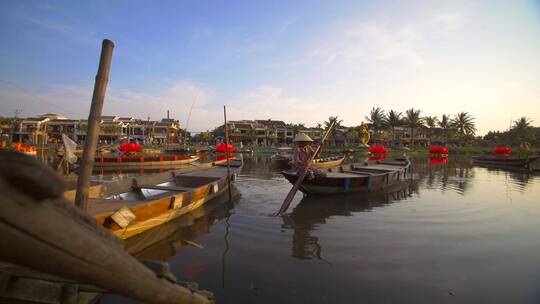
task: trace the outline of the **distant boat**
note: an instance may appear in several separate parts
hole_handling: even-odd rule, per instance
[[[284,168],[293,166],[293,158],[292,149],[287,147],[278,148],[278,152],[271,157],[271,160],[274,166]],[[345,158],[345,156],[328,156],[330,157],[317,158],[313,160],[311,167],[318,169],[322,169],[334,167],[341,165]]]
[[[102,157],[96,157],[95,159],[94,168],[98,169],[105,168],[113,168],[117,169],[124,168],[147,168],[170,167],[192,163],[200,159],[199,155],[159,155],[157,156],[154,155],[150,156],[136,156]]]
[[[473,163],[481,165],[494,166],[508,167],[528,169],[532,163],[540,158],[540,155],[536,155],[528,157],[513,157],[495,156],[491,156],[485,155],[487,156],[472,156]]]
[[[290,147],[279,147],[281,148],[277,148],[277,150],[275,154],[270,157],[273,166],[283,168],[291,166],[291,165],[293,161],[293,149]]]
[[[325,175],[318,175],[311,179],[307,178],[305,179],[299,189],[306,194],[336,194],[358,192],[366,192],[382,190],[400,183],[407,179],[407,175],[410,171],[411,162],[406,156],[377,161],[371,165],[359,164],[357,163],[330,168],[325,171]],[[290,183],[295,184],[298,177],[295,171],[283,171],[282,174]]]
[[[345,156],[332,156],[330,157],[318,158],[314,160],[311,166],[313,168],[320,169],[336,167],[342,164],[345,158]]]

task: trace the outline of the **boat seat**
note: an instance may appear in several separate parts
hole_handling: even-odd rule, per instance
[[[375,175],[378,173],[371,172],[355,171],[346,170],[342,171],[342,173],[346,173],[358,175],[367,175],[365,176],[371,175]]]
[[[396,166],[402,166],[406,165],[406,162],[396,161],[378,161],[377,164],[387,165]]]
[[[382,172],[380,173],[388,172],[392,172],[396,170],[393,168],[385,168],[377,166],[364,166],[362,167],[353,167],[352,170],[355,171],[362,171],[362,170],[367,171]]]
[[[132,187],[135,189],[148,189],[155,190],[174,191],[185,192],[193,190],[194,188],[185,187],[173,186],[155,186],[157,185],[149,186],[143,186]]]

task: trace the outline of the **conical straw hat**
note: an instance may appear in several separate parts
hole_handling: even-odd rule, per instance
[[[293,142],[313,142],[313,139],[312,139],[307,135],[304,133],[298,133],[294,139]]]

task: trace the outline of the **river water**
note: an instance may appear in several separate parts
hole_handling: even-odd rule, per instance
[[[540,178],[524,173],[473,167],[467,157],[451,157],[445,165],[424,157],[414,157],[412,182],[396,192],[350,196],[304,197],[298,192],[287,214],[278,218],[270,215],[278,209],[291,186],[270,163],[268,156],[245,157],[245,166],[235,185],[232,204],[224,199],[209,204],[193,215],[165,225],[126,243],[130,251],[139,258],[164,260],[170,263],[172,272],[179,280],[199,282],[200,288],[213,291],[219,303],[489,303],[540,303]],[[117,296],[105,298],[104,303],[134,302]]]

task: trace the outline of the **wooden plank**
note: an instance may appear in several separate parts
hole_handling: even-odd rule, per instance
[[[186,187],[172,186],[149,186],[151,185],[146,186],[142,185],[144,186],[133,187],[136,189],[147,189],[158,190],[173,191],[186,192],[194,190],[195,188]]]
[[[378,166],[363,166],[361,167],[353,167],[353,170],[362,170],[371,171],[388,172],[393,172],[397,170],[399,168],[394,168]]]
[[[364,172],[360,170],[356,171],[348,170],[344,170],[343,173],[348,173],[358,175],[363,175],[367,176],[370,175],[374,175],[378,173],[370,172]]]

